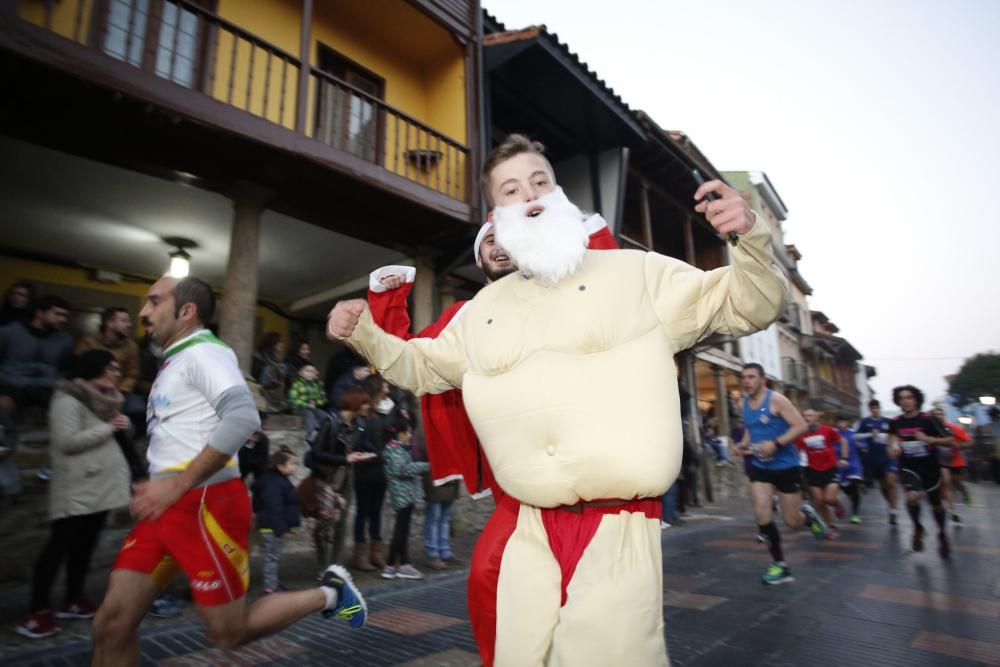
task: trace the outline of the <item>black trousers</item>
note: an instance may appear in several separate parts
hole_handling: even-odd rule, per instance
[[[408,552],[408,543],[412,514],[414,507],[412,504],[404,508],[396,511],[394,529],[387,562],[389,566],[408,564],[410,563]]]
[[[69,603],[82,596],[85,579],[99,535],[104,525],[108,511],[67,517],[52,521],[50,537],[35,563],[32,586],[31,613],[50,608],[50,593],[63,561],[67,562],[66,594],[65,601]]]
[[[387,483],[383,480],[362,480],[355,477],[356,513],[354,523],[354,543],[366,543],[366,527],[371,540],[381,540],[381,515]]]

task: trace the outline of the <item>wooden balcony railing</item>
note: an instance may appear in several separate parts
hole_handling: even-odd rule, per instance
[[[846,409],[854,410],[858,409],[859,403],[859,398],[856,392],[851,392],[841,389],[831,382],[812,376],[809,380],[809,389],[810,393],[813,398],[825,400],[834,404],[838,404]]]
[[[189,0],[19,0],[15,11],[21,19],[160,78],[167,83],[198,91],[220,102],[374,164],[405,179],[459,201],[468,202],[472,194],[467,186],[469,148],[379,99],[312,65],[303,74],[301,59]]]

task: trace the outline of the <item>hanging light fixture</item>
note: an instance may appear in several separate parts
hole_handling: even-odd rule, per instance
[[[169,253],[170,263],[167,275],[176,278],[183,278],[190,274],[190,264],[191,256],[185,249],[198,247],[196,242],[186,238],[180,237],[164,237],[163,241],[176,249]]]

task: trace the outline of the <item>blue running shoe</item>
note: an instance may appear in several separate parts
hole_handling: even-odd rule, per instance
[[[825,537],[827,530],[826,525],[815,510],[809,503],[803,502],[801,507],[802,511],[806,517],[809,530],[817,540],[821,540]]]
[[[349,573],[343,566],[334,564],[325,571],[321,582],[321,586],[333,588],[337,593],[337,607],[323,610],[323,616],[327,618],[331,617],[347,621],[352,628],[359,629],[364,626],[367,620],[367,604],[359,589],[355,585]]]
[[[772,563],[762,577],[762,582],[767,585],[776,585],[793,582],[794,578],[787,566],[779,563]]]

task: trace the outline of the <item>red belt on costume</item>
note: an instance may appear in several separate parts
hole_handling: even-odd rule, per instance
[[[644,514],[648,519],[662,519],[662,506],[660,497],[635,499],[601,499],[590,501],[583,501],[570,505],[564,505],[553,508],[540,508],[542,522],[546,531],[551,551],[559,564],[562,573],[561,592],[561,604],[565,605],[567,598],[567,587],[572,578],[579,561],[596,532],[604,515],[614,515],[623,512]]]
[[[616,514],[620,512],[644,513],[648,518],[662,518],[662,509],[661,496],[656,497],[626,500],[627,499],[600,499],[592,501],[580,501],[571,505],[563,505],[553,508],[543,508],[543,512],[548,509],[579,514],[591,513],[604,514]]]

